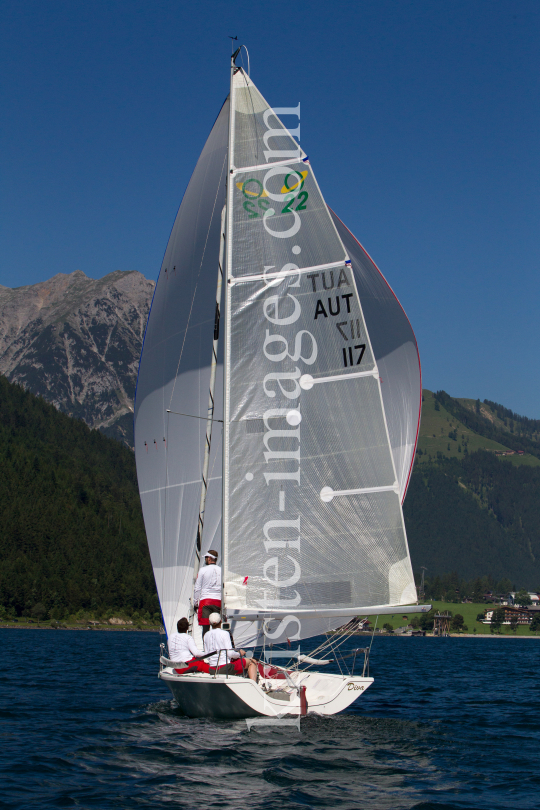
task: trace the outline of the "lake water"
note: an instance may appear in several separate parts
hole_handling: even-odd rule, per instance
[[[314,808],[377,810],[527,809],[540,807],[540,642],[532,639],[475,639],[375,638],[372,650],[373,686],[343,715],[302,720],[300,733],[294,728],[247,730],[245,722],[194,720],[179,716],[167,688],[156,678],[160,637],[153,633],[16,630],[0,630],[0,808],[181,808],[185,810],[263,810],[308,810]]]

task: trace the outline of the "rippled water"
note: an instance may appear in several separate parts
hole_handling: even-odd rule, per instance
[[[523,809],[540,807],[539,642],[532,639],[461,639],[383,638],[374,640],[372,656],[373,687],[345,713],[334,717],[302,719],[300,734],[295,728],[247,730],[246,723],[187,719],[178,715],[168,689],[156,678],[159,635],[150,633],[0,630],[0,808],[154,808],[160,805],[188,810],[253,808],[306,810],[310,808],[452,810],[456,808]]]

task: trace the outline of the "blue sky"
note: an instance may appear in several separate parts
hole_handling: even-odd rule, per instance
[[[493,399],[527,416],[540,418],[539,290],[540,3],[536,0],[413,0],[370,0],[255,3],[112,0],[100,2],[3,0],[0,16],[1,131],[0,284],[16,287],[79,269],[95,279],[120,268],[156,278],[176,211],[196,160],[228,89],[229,33],[249,46],[252,78],[273,106],[301,105],[301,138],[327,201],[361,241],[393,287],[408,314],[419,342],[425,387],[446,390],[452,395]]]

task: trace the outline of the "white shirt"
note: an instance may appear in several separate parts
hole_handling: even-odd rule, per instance
[[[199,571],[194,590],[194,601],[196,605],[203,599],[208,599],[221,600],[221,567],[216,564],[211,564],[204,567]]]
[[[204,641],[205,653],[208,653],[220,650],[228,650],[229,652],[221,652],[221,656],[217,652],[208,659],[206,659],[210,667],[214,667],[223,665],[234,659],[240,658],[240,654],[232,648],[231,638],[229,632],[219,628],[213,628],[205,634]]]
[[[204,653],[198,649],[193,640],[187,633],[182,633],[172,632],[168,639],[169,659],[176,662],[186,662],[194,657],[204,655]]]

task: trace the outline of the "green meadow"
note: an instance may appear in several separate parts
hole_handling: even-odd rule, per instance
[[[486,608],[493,607],[484,603],[467,603],[459,604],[447,602],[439,602],[433,601],[429,603],[438,612],[450,611],[452,615],[461,614],[464,618],[464,622],[468,629],[464,632],[471,633],[490,634],[490,626],[476,621],[477,614],[483,613]],[[403,612],[388,616],[380,616],[378,620],[377,627],[382,628],[383,624],[390,623],[395,629],[409,624],[416,614],[408,614]],[[514,633],[508,625],[501,626],[501,634],[510,636],[517,635],[533,635],[527,626],[519,626]],[[403,619],[407,614],[409,619]]]
[[[508,447],[500,443],[477,434],[467,427],[454,416],[447,411],[433,396],[431,391],[424,389],[423,394],[422,413],[418,446],[419,452],[415,461],[421,464],[429,461],[429,456],[435,461],[438,452],[447,457],[462,459],[465,453],[472,453],[478,450],[497,451],[509,451]],[[540,459],[527,454],[523,456],[514,455],[500,457],[516,465],[540,466]],[[462,400],[463,404],[468,404],[468,400]]]

